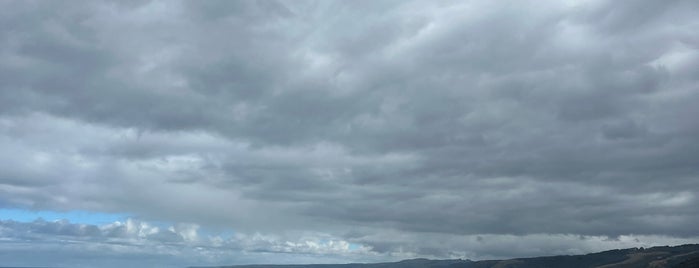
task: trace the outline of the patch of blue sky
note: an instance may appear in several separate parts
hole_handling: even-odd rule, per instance
[[[359,244],[348,242],[348,249],[351,250],[356,250],[362,248],[362,246],[363,245]],[[331,242],[331,240],[327,239],[320,239],[320,243],[327,244]]]
[[[198,230],[199,235],[213,237],[219,237],[223,239],[232,239],[235,234],[234,230],[230,229],[216,228],[202,228]]]
[[[363,245],[353,243],[349,243],[349,250],[356,250],[361,248],[362,246]]]
[[[107,213],[75,210],[77,211],[56,211],[13,209],[4,208],[0,210],[0,220],[12,220],[20,222],[31,222],[41,218],[48,221],[63,220],[67,220],[72,223],[84,224],[101,225],[111,223],[117,221],[124,221],[130,217],[126,214],[112,213]]]

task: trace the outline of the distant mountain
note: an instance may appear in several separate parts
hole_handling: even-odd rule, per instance
[[[526,258],[521,258],[505,260],[486,260],[482,261],[460,260],[440,260],[418,259],[404,260],[399,262],[364,264],[355,263],[351,264],[323,264],[301,265],[255,265],[219,266],[214,268],[699,268],[699,244],[691,244],[671,247],[667,246],[647,248],[640,248],[620,249],[582,255],[572,255]]]

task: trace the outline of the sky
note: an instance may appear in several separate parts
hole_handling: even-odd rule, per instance
[[[365,1],[20,1],[0,0],[0,260],[8,266],[114,267],[162,267],[262,263],[334,263],[393,261],[415,257],[485,259],[596,252],[606,249],[699,243],[699,16],[698,0],[571,1]]]

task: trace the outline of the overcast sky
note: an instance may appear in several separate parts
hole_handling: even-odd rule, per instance
[[[485,259],[558,254],[578,254],[614,248],[699,242],[699,0],[573,1],[350,1],[0,1],[0,257],[5,265],[56,265],[76,267],[182,267],[188,265],[259,263],[327,263],[389,261],[416,257]]]

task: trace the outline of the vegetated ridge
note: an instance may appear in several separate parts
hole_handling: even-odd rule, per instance
[[[663,246],[648,248],[640,248],[618,249],[582,255],[569,255],[512,259],[504,260],[490,260],[476,261],[456,259],[452,260],[411,259],[397,262],[364,264],[360,263],[342,264],[319,264],[297,265],[252,265],[218,266],[214,268],[699,268],[699,244],[689,244],[677,246]]]

